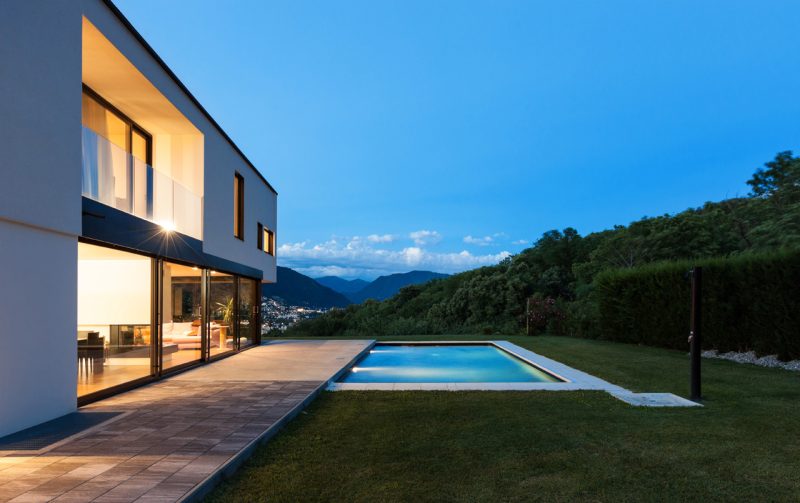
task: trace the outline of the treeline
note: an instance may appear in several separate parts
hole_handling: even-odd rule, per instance
[[[713,202],[672,215],[644,218],[629,225],[581,236],[574,228],[548,231],[531,247],[495,266],[485,267],[419,286],[406,287],[395,297],[382,302],[369,301],[298,324],[289,330],[288,336],[359,336],[372,337],[384,335],[462,333],[524,333],[527,327],[533,331],[590,337],[610,337],[600,326],[598,279],[603,272],[637,269],[648,264],[754,255],[800,249],[800,157],[794,157],[791,152],[783,152],[755,172],[748,182],[751,190],[748,196]]]

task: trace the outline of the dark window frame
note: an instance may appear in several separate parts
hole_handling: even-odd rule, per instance
[[[245,241],[244,220],[244,193],[245,187],[244,178],[237,170],[234,174],[235,191],[234,212],[234,236],[241,241]]]
[[[258,249],[272,256],[276,255],[275,254],[275,242],[274,231],[273,231],[259,222],[258,225],[258,230],[257,245]],[[267,238],[265,242],[265,232]]]
[[[126,146],[125,150],[130,154],[132,153],[132,136],[134,131],[144,137],[146,141],[146,157],[148,158],[143,160],[150,166],[152,166],[152,160],[153,140],[152,135],[120,110],[86,84],[82,82],[82,91],[93,100],[116,116],[128,126],[128,130],[126,134]]]

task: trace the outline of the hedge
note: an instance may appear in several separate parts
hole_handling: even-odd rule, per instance
[[[687,273],[694,265],[703,266],[703,348],[721,351],[754,351],[759,355],[777,354],[781,360],[800,359],[800,253],[795,251],[760,255],[750,254],[727,258],[663,263],[632,269],[606,271],[596,276],[594,293],[597,304],[598,336],[604,339],[686,350],[689,327],[690,305],[690,282]]]

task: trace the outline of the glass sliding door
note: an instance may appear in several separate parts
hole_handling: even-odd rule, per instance
[[[201,360],[203,344],[203,323],[202,284],[203,271],[199,268],[164,261],[162,271],[162,306],[161,347],[162,369],[166,370],[184,364]]]
[[[84,243],[78,243],[78,311],[77,342],[78,377],[77,395],[81,397],[107,388],[152,375],[153,338],[151,333],[152,313],[152,261],[149,257]]]
[[[239,348],[241,349],[255,344],[257,336],[257,329],[258,325],[257,321],[258,308],[256,290],[257,282],[251,279],[240,277],[238,280],[238,334]]]
[[[209,341],[209,356],[214,356],[235,350],[236,287],[235,278],[231,275],[209,270],[208,281],[208,301],[209,323],[208,327]]]

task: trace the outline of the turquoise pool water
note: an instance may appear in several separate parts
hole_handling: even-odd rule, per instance
[[[562,382],[555,377],[492,345],[400,345],[376,344],[370,352],[353,366],[339,381],[347,383],[402,383],[515,382]]]

